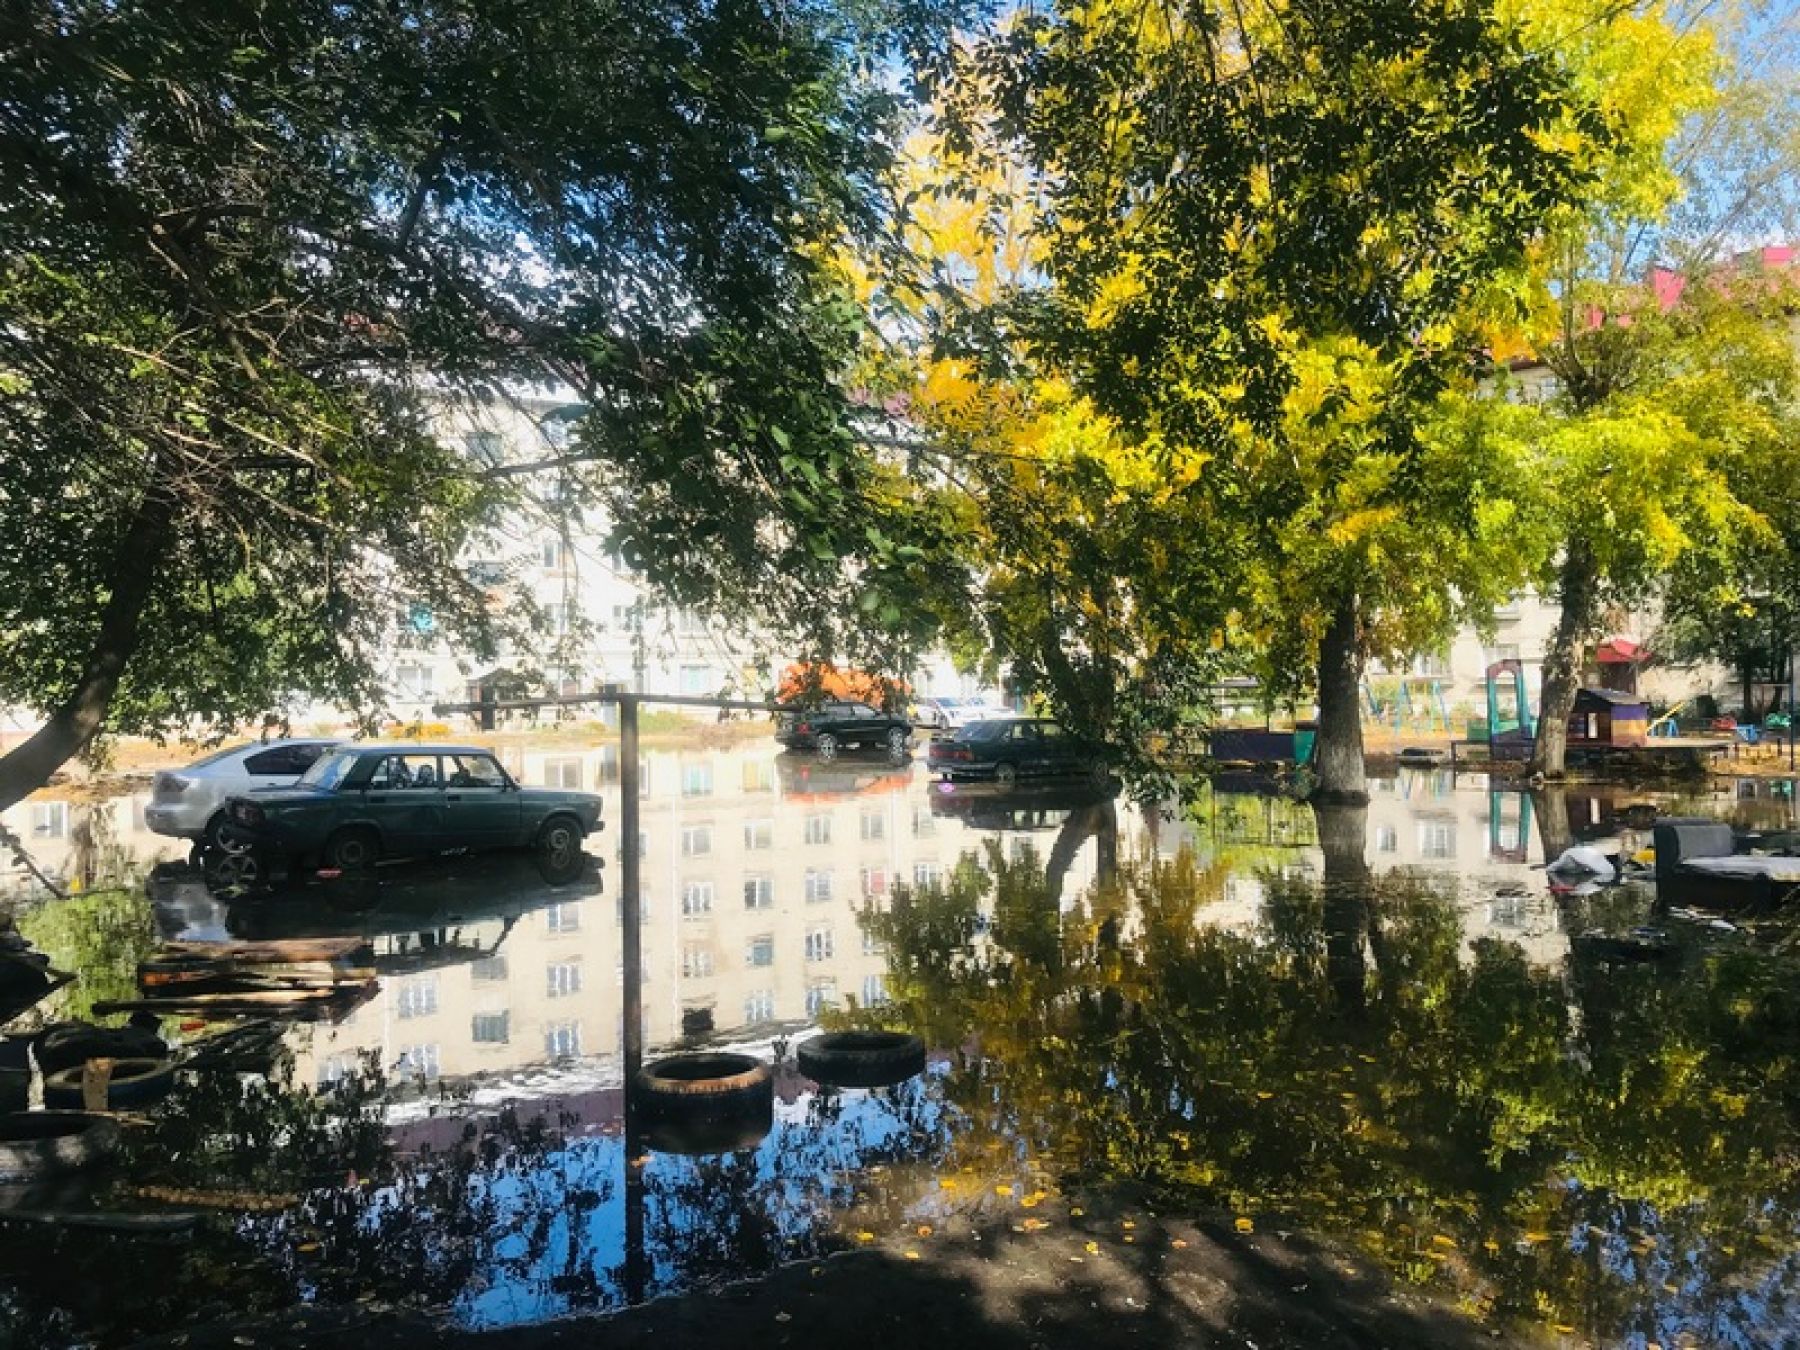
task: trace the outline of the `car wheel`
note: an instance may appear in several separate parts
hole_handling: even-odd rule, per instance
[[[249,851],[251,842],[230,825],[223,810],[214,813],[207,823],[204,832],[206,844],[222,854],[241,854]]]
[[[582,830],[573,818],[565,816],[555,816],[546,821],[540,830],[537,841],[540,851],[552,861],[564,859],[580,850],[582,843]]]
[[[995,765],[994,776],[994,781],[999,787],[1010,788],[1016,784],[1018,777],[1018,771],[1016,766],[1008,762],[1003,762]]]
[[[897,754],[902,752],[906,749],[909,738],[907,731],[899,726],[889,730],[887,737],[887,745],[890,750]]]
[[[835,758],[840,748],[838,739],[833,733],[822,733],[816,739],[816,749],[819,756],[824,759],[831,759]]]
[[[341,871],[355,871],[373,867],[379,860],[381,851],[379,838],[375,831],[366,826],[344,828],[331,836],[324,849],[323,858],[326,865]]]
[[[203,874],[210,888],[229,892],[253,890],[268,883],[270,870],[264,857],[259,850],[250,849],[240,852],[218,853],[211,854]]]

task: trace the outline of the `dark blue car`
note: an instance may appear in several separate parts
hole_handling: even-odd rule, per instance
[[[1006,786],[1023,777],[1055,775],[1079,775],[1103,781],[1106,775],[1105,757],[1097,746],[1070,733],[1052,720],[1036,718],[992,718],[960,727],[953,736],[931,742],[928,752],[928,767],[948,779],[987,778]]]

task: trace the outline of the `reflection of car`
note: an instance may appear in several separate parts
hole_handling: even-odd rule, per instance
[[[783,800],[791,801],[861,795],[874,796],[906,791],[912,782],[915,762],[908,756],[898,756],[894,760],[865,758],[826,761],[810,756],[788,752],[775,757]]]
[[[984,785],[939,789],[930,795],[930,808],[933,815],[958,819],[970,829],[989,831],[1028,831],[1061,828],[1072,813],[1109,802],[1117,793],[1117,782],[1105,784],[1066,780],[1046,782],[999,794]]]
[[[357,870],[384,858],[423,855],[456,849],[472,851],[537,846],[554,855],[579,850],[581,838],[600,826],[601,799],[593,794],[519,786],[488,751],[470,747],[408,745],[404,746],[343,746],[321,757],[293,788],[230,799],[227,809],[230,833],[250,848],[289,858],[317,859],[331,867]]]
[[[999,710],[983,699],[962,697],[929,697],[918,700],[914,710],[916,724],[938,731],[953,730],[970,723],[999,715]]]
[[[1007,717],[988,719],[961,728],[950,738],[932,740],[928,754],[929,767],[947,778],[991,778],[1001,784],[1009,784],[1022,777],[1053,774],[1105,775],[1104,757],[1096,746],[1065,731],[1060,725],[1047,719]]]
[[[144,811],[147,828],[159,834],[194,839],[214,839],[225,818],[222,810],[228,797],[293,786],[324,752],[339,743],[330,739],[286,739],[223,749],[179,770],[158,773],[154,779],[151,802]]]
[[[813,707],[796,707],[784,709],[777,714],[777,739],[789,749],[813,749],[826,758],[849,747],[880,747],[895,751],[904,750],[911,739],[912,725],[905,717],[880,711],[864,703],[832,699]]]

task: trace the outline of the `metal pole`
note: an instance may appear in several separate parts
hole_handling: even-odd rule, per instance
[[[639,698],[636,694],[620,695],[621,773],[620,832],[623,1002],[622,1007],[622,1039],[626,1088],[628,1093],[642,1064],[641,920],[639,754]]]

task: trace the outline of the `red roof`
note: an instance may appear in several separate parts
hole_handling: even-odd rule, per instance
[[[1597,659],[1600,663],[1613,664],[1635,664],[1648,659],[1650,654],[1642,644],[1624,636],[1614,636],[1601,643],[1597,651]]]

